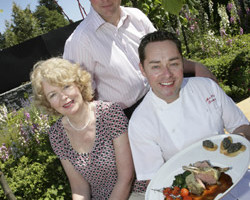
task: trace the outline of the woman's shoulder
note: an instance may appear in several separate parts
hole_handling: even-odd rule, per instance
[[[50,140],[59,140],[63,138],[64,132],[64,128],[62,124],[62,117],[61,117],[52,125],[51,126],[48,132]]]
[[[121,110],[121,106],[118,103],[105,101],[99,100],[98,101],[94,101],[94,102],[96,105],[97,110],[103,112],[110,112],[115,110],[119,110],[119,111]]]

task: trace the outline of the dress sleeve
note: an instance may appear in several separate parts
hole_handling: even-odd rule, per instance
[[[106,115],[106,120],[107,124],[110,134],[111,138],[113,139],[117,137],[126,132],[127,132],[128,124],[128,120],[122,109],[120,105],[116,103],[111,103],[107,110]]]
[[[54,152],[57,156],[59,159],[63,160],[67,159],[66,153],[67,147],[68,144],[67,139],[64,133],[64,129],[59,121],[57,121],[49,130],[49,138],[51,146]]]

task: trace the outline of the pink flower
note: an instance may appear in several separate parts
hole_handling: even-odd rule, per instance
[[[190,28],[193,33],[195,29],[195,25],[191,25]]]
[[[227,8],[228,11],[230,12],[233,6],[233,4],[232,3],[228,3]]]
[[[227,35],[224,29],[221,29],[220,32],[221,36],[224,37],[222,36],[227,36]]]
[[[241,26],[240,28],[240,35],[243,35],[244,32]]]

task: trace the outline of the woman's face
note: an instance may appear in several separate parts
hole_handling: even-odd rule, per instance
[[[78,87],[74,84],[66,85],[61,87],[52,85],[46,81],[43,81],[42,84],[43,90],[46,97],[52,108],[56,110],[59,113],[63,115],[67,115],[68,116],[76,114],[82,108],[83,104],[83,100],[82,95]]]

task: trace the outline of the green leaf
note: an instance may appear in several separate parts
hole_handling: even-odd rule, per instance
[[[179,15],[179,13],[181,10],[183,6],[184,5],[182,0],[162,0],[162,6],[165,10],[166,11],[170,13],[175,15]]]

